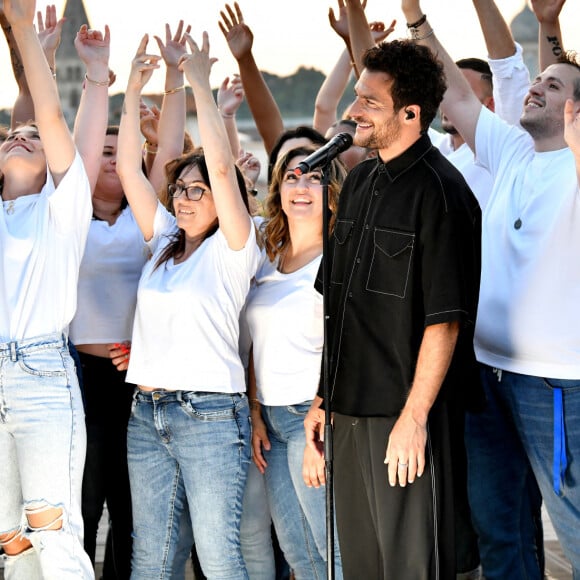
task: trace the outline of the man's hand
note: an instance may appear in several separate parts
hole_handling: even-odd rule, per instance
[[[539,23],[552,23],[558,21],[560,13],[566,0],[531,0],[531,7]]]
[[[396,422],[389,437],[386,453],[385,462],[388,466],[388,477],[390,486],[395,486],[398,482],[401,487],[405,487],[409,483],[413,483],[416,477],[420,477],[423,473],[425,465],[425,450],[427,438],[426,424],[422,425],[416,422],[410,411],[404,410]]]

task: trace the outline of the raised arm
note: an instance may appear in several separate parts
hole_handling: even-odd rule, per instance
[[[157,209],[158,201],[156,192],[142,170],[142,159],[140,125],[139,108],[141,91],[150,78],[154,70],[159,67],[160,56],[146,53],[149,36],[145,35],[141,41],[136,54],[133,60],[127,88],[125,94],[118,139],[117,171],[132,211],[145,239],[149,241],[153,236],[154,219]]]
[[[236,1],[232,7],[227,3],[224,11],[220,11],[221,19],[219,26],[225,37],[231,52],[238,63],[239,70],[247,102],[263,142],[268,156],[284,130],[284,126],[281,113],[267,84],[255,61],[252,51],[253,39],[252,31],[244,22],[241,10]]]
[[[462,73],[438,40],[434,31],[422,11],[419,0],[402,0],[402,9],[408,25],[416,25],[410,28],[410,32],[417,42],[429,47],[440,60],[444,66],[448,87],[441,107],[450,121],[457,129],[472,150],[475,150],[475,131],[482,105],[476,96]]]
[[[185,34],[189,33],[191,29],[189,25],[184,29],[184,23],[181,19],[173,36],[169,24],[165,24],[165,43],[157,35],[155,38],[166,66],[166,74],[164,95],[160,113],[157,134],[157,151],[150,169],[149,178],[156,192],[160,193],[164,180],[164,169],[167,162],[180,156],[183,152],[186,117],[186,99],[183,73],[179,68],[179,60],[186,53]]]
[[[11,28],[0,7],[0,18],[9,48],[14,76],[18,86],[19,93],[12,109],[11,128],[34,119],[34,107],[24,72],[20,55],[13,36]],[[41,11],[37,11],[37,27],[39,40],[54,78],[56,72],[55,54],[60,43],[64,19],[58,20],[56,16],[56,9],[54,5],[47,5],[44,19]]]
[[[539,36],[538,40],[539,50],[539,70],[542,71],[548,66],[556,63],[559,57],[563,52],[563,45],[559,19],[560,13],[566,0],[531,0],[531,6],[539,23]]]
[[[212,192],[219,221],[219,226],[231,249],[240,250],[245,246],[252,226],[248,212],[240,194],[235,165],[226,131],[212,93],[209,78],[211,67],[215,59],[210,59],[208,34],[204,31],[202,44],[200,48],[189,35],[187,40],[191,53],[181,58],[181,67],[192,88],[197,108],[197,115],[200,137],[206,159]]]
[[[237,74],[231,79],[227,76],[218,89],[217,98],[218,109],[220,113],[227,132],[231,150],[235,158],[238,156],[240,149],[240,143],[236,120],[236,114],[244,98],[244,92],[241,79]]]
[[[99,175],[108,119],[108,104],[110,32],[106,25],[104,34],[97,30],[89,30],[86,24],[82,24],[75,39],[76,50],[86,69],[86,76],[77,113],[73,132],[76,145],[83,160],[90,184],[93,192]]]
[[[35,12],[35,0],[4,0],[4,11],[20,53],[35,112],[35,117],[50,172],[56,185],[58,185],[72,163],[76,154],[73,140],[64,118],[61,107],[57,88],[33,24]]]
[[[498,8],[494,0],[473,0],[473,4],[477,14],[486,44],[488,55],[491,59],[502,59],[514,55],[516,50],[515,42],[512,36],[510,29]]]

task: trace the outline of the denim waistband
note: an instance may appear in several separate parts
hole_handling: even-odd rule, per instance
[[[0,358],[9,358],[14,362],[18,359],[19,355],[54,348],[67,348],[68,341],[65,333],[53,333],[45,335],[15,341],[3,342],[0,343]]]
[[[146,402],[150,401],[171,402],[186,402],[195,399],[224,396],[229,397],[241,397],[246,394],[242,392],[224,393],[226,392],[197,391],[181,390],[172,390],[160,389],[152,391],[147,391],[137,388],[134,393],[134,399]]]

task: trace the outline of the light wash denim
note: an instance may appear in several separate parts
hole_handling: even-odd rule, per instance
[[[133,511],[134,536],[131,580],[165,580],[171,578],[174,559],[179,548],[179,535],[183,511],[189,509],[197,551],[205,576],[209,579],[248,579],[240,547],[240,522],[243,496],[250,456],[250,432],[248,402],[245,395],[180,391],[162,391],[147,392],[136,389],[128,431],[128,459]]]
[[[479,537],[483,573],[488,580],[521,579],[543,579],[543,561],[540,544],[541,540],[540,505],[543,498],[563,551],[572,564],[575,580],[580,580],[580,462],[580,380],[563,380],[535,377],[496,370],[482,364],[481,376],[488,404],[482,413],[468,413],[466,423],[466,443],[468,454],[469,496],[474,524]],[[562,483],[562,494],[558,495],[554,492],[552,474],[554,447],[554,389],[562,389],[568,465]]]
[[[35,548],[15,557],[6,557],[5,580],[30,580],[41,577],[47,580],[74,580],[94,578],[93,566],[83,548],[83,526],[81,514],[81,488],[86,445],[86,437],[83,406],[74,365],[68,349],[66,337],[60,333],[8,343],[0,343],[0,452],[2,464],[0,471],[0,533],[4,534],[19,529]],[[60,507],[63,511],[61,530],[32,529],[25,518],[25,510],[36,511],[44,507]]]
[[[272,522],[266,491],[264,478],[252,461],[248,473],[243,502],[243,510],[241,520],[241,542],[242,552],[250,580],[274,580],[276,576],[275,561],[272,540],[272,532],[271,528]]]
[[[303,454],[306,442],[303,422],[312,402],[308,401],[300,404],[285,406],[272,406],[262,405],[262,416],[267,427],[271,447],[270,451],[264,450],[264,456],[268,464],[265,474],[266,488],[272,517],[281,548],[297,580],[322,580],[327,577],[326,564],[326,508],[325,487],[310,488],[305,485],[302,475]],[[342,568],[335,522],[334,539],[334,553],[335,579],[342,579]]]

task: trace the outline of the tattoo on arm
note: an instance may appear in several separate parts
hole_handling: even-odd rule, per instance
[[[563,49],[557,36],[546,36],[546,39],[549,44],[552,45],[552,54],[557,57],[561,56],[563,52]]]

